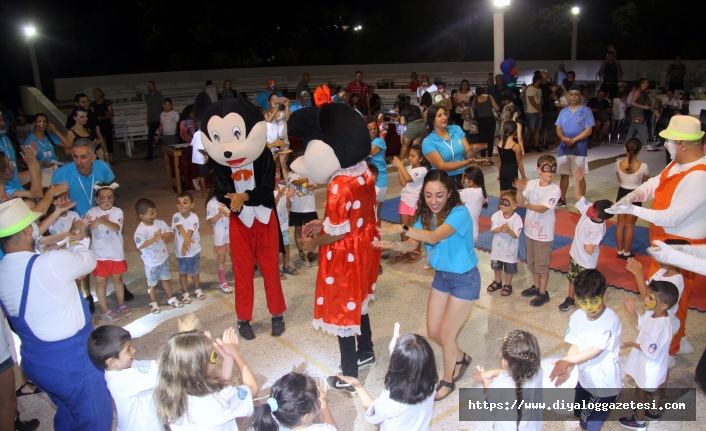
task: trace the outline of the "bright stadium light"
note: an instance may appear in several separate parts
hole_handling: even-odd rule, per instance
[[[580,8],[578,6],[574,6],[571,10],[572,14],[574,15],[578,15],[580,12]]]
[[[34,26],[30,25],[23,27],[24,32],[27,37],[32,37],[36,35],[36,29]]]
[[[494,6],[497,7],[502,7],[509,6],[510,4],[510,0],[494,0]]]

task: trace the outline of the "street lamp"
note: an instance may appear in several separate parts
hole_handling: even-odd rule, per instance
[[[504,59],[504,8],[510,6],[510,0],[493,0],[493,2],[495,9],[493,16],[494,27],[494,63],[493,67],[495,71],[495,74],[501,73],[499,68],[501,63]]]
[[[574,61],[577,59],[577,30],[579,19],[580,8],[578,6],[574,6],[571,10],[572,15],[571,19],[573,24],[572,35],[572,43],[571,60]]]
[[[26,25],[23,29],[27,39],[29,48],[30,55],[34,78],[35,83],[35,87],[42,93],[42,90],[39,72],[34,46],[34,42],[37,35],[37,32],[35,27],[31,25]]]

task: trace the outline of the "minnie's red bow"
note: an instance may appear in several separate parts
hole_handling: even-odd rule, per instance
[[[325,104],[333,103],[333,98],[332,100],[330,89],[327,85],[322,85],[324,86],[317,87],[314,93],[314,101],[316,106],[319,107]]]

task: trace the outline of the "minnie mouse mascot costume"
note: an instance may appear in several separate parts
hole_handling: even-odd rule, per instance
[[[293,162],[291,169],[316,184],[328,184],[326,206],[323,220],[312,221],[305,226],[301,243],[303,250],[309,252],[319,248],[319,267],[316,284],[313,326],[338,337],[342,375],[357,377],[359,368],[368,368],[375,363],[368,307],[369,300],[374,298],[380,260],[380,250],[373,249],[372,242],[380,238],[377,229],[375,181],[364,160],[370,154],[370,136],[363,117],[357,112],[344,104],[333,104],[327,86],[317,88],[314,97],[317,107],[303,108],[293,113],[288,123],[290,135],[302,137],[306,149],[304,155]],[[336,376],[330,376],[327,381],[331,387],[351,397],[355,396],[355,390]],[[308,236],[318,231],[319,235],[315,238]]]

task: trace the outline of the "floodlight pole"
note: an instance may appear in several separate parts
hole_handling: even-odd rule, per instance
[[[577,58],[577,30],[579,19],[578,14],[574,14],[571,18],[573,24],[572,37],[571,60],[576,62]]]
[[[33,72],[35,84],[35,87],[42,93],[42,88],[41,83],[38,66],[34,45],[34,40],[30,38],[28,41],[30,55]]]
[[[504,10],[500,7],[496,7],[493,14],[494,44],[494,62],[493,66],[494,74],[502,73],[500,70],[500,65],[504,60]]]

